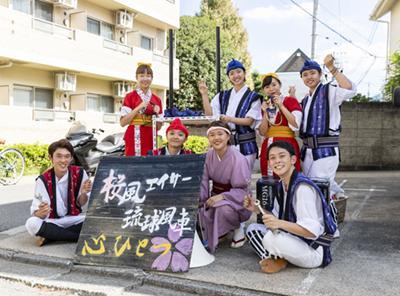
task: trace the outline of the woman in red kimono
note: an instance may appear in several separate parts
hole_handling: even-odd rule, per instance
[[[272,175],[276,176],[268,166],[268,161],[266,155],[267,149],[272,142],[279,140],[284,140],[292,144],[295,149],[297,158],[295,168],[300,172],[300,151],[299,146],[295,138],[295,131],[299,130],[302,117],[302,110],[300,105],[295,96],[295,91],[294,87],[289,87],[289,97],[284,97],[281,93],[282,84],[278,76],[274,73],[270,73],[262,76],[262,89],[266,96],[273,96],[273,103],[278,105],[279,111],[275,118],[275,119],[268,118],[267,109],[269,104],[266,100],[262,103],[263,119],[258,129],[260,136],[266,137],[262,145],[260,156],[260,163],[261,171],[263,176]]]
[[[145,64],[139,63],[139,66],[136,71],[136,79],[139,86],[135,91],[129,93],[125,96],[120,116],[120,123],[122,127],[129,125],[125,133],[124,139],[125,143],[125,156],[146,156],[148,151],[153,149],[153,138],[151,117],[154,113],[158,118],[162,111],[162,106],[160,98],[151,93],[150,88],[153,78],[153,70],[150,68],[151,64]],[[162,124],[161,122],[157,122],[157,131],[161,128]]]

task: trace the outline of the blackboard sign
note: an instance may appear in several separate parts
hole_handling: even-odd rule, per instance
[[[114,157],[103,157],[100,161],[94,181],[87,213],[76,249],[74,263],[81,264],[123,267],[133,267],[147,270],[152,269],[163,271],[185,272],[189,270],[191,254],[196,226],[201,183],[206,155],[179,155],[174,156]]]

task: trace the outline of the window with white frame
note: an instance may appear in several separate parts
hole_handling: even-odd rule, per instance
[[[114,113],[114,98],[111,96],[105,96],[93,94],[87,94],[87,103],[86,110],[89,111],[99,112],[110,113]]]
[[[54,109],[53,90],[51,89],[47,89],[18,85],[14,85],[13,90],[13,105],[23,107],[31,107],[41,109]]]
[[[148,37],[141,35],[140,38],[141,36],[140,40],[140,44],[141,48],[152,51],[152,39]]]
[[[97,35],[101,36],[106,39],[112,40],[116,39],[114,38],[115,32],[114,25],[113,25],[91,18],[87,17],[87,32]]]
[[[51,3],[38,0],[12,0],[12,7],[13,9],[27,14],[32,15],[37,18],[51,22],[53,21],[53,6]],[[31,8],[34,7],[34,9]]]

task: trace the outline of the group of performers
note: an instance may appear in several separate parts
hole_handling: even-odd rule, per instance
[[[220,115],[220,120],[211,122],[207,129],[207,136],[212,149],[206,152],[206,160],[199,201],[199,226],[208,245],[210,253],[214,253],[233,229],[232,248],[241,248],[247,240],[261,259],[260,263],[264,272],[275,273],[290,263],[303,267],[325,266],[331,262],[329,243],[337,230],[330,208],[319,189],[309,178],[329,178],[332,194],[344,194],[334,179],[339,162],[340,104],[356,94],[356,86],[334,67],[332,55],[327,55],[324,60],[325,64],[337,81],[321,85],[322,70],[317,62],[306,60],[300,72],[303,82],[310,90],[300,105],[295,96],[295,87],[289,87],[289,97],[281,93],[282,84],[277,74],[271,73],[262,76],[262,89],[266,98],[250,90],[245,84],[246,70],[242,63],[233,59],[228,63],[226,73],[233,86],[230,90],[221,91],[210,101],[205,79],[200,79],[199,90],[202,96],[206,115]],[[91,183],[84,171],[68,165],[73,153],[68,145],[60,140],[49,152],[55,168],[44,173],[36,185],[35,193],[43,196],[44,202],[35,199],[31,206],[32,217],[28,219],[26,225],[30,234],[42,237],[38,245],[44,245],[53,240],[77,240],[75,233],[80,231],[82,221],[77,219],[81,206],[85,204],[90,193]],[[149,90],[154,76],[150,64],[140,64],[136,71],[138,89],[126,95],[121,111],[120,126],[129,125],[125,133],[126,156],[167,155],[190,154],[194,152],[182,148],[188,137],[187,129],[177,117],[166,130],[168,144],[163,148],[152,150],[152,137],[151,116],[162,114],[161,100]],[[262,211],[254,202],[249,182],[258,152],[256,133],[265,139],[261,147],[260,162],[262,174],[280,176],[279,198],[275,200],[273,213]],[[263,224],[250,225],[245,232],[245,224],[253,212],[262,215]],[[301,151],[294,136],[297,130],[303,143]],[[65,225],[55,222],[67,217]],[[300,158],[303,162],[303,174],[300,173]],[[163,123],[157,121],[157,131]]]

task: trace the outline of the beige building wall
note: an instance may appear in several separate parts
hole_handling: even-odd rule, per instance
[[[166,90],[169,86],[169,71],[168,60],[165,56],[166,40],[166,30],[179,28],[179,0],[173,4],[165,0],[138,1],[126,0],[121,1],[111,0],[79,0],[77,9],[66,9],[53,6],[53,23],[44,22],[30,15],[11,9],[12,0],[0,0],[0,64],[5,64],[12,60],[12,67],[0,68],[0,122],[1,138],[5,138],[8,143],[50,143],[65,136],[72,123],[69,119],[71,115],[78,121],[85,121],[88,129],[101,127],[106,132],[96,137],[100,140],[107,135],[126,131],[118,123],[118,114],[124,98],[114,98],[115,123],[107,123],[103,112],[87,112],[87,94],[93,94],[113,97],[113,82],[136,82],[135,72],[138,62],[151,63],[154,75],[151,91],[161,99],[165,110]],[[129,32],[125,41],[119,38],[125,35],[125,30],[115,29],[115,46],[126,44],[131,46],[131,51],[127,53],[106,46],[106,40],[102,37],[86,32],[87,16],[115,26],[115,11],[121,9],[139,13],[133,21],[133,28]],[[35,120],[37,112],[34,107],[18,107],[13,104],[13,87],[19,85],[53,90],[53,109],[47,109],[57,115],[54,121]],[[75,93],[55,90],[55,73],[77,74]],[[153,49],[149,51],[140,47],[140,34],[153,39]],[[174,59],[174,87],[178,88],[179,61]],[[43,31],[38,27],[53,25],[53,32]],[[52,4],[53,0],[45,0]]]
[[[400,1],[396,1],[393,6],[391,10],[391,14],[390,41],[390,47],[389,52],[393,53],[398,50],[400,50]]]

